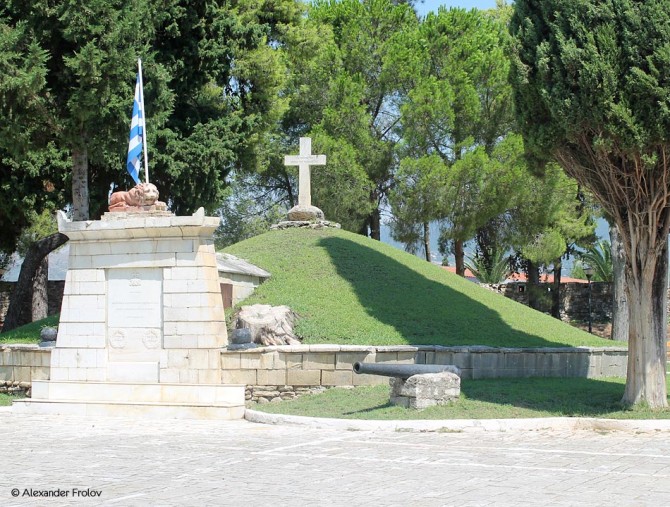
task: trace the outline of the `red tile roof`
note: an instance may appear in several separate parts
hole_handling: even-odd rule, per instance
[[[525,273],[512,273],[505,281],[505,283],[527,283],[527,278]],[[565,276],[561,276],[561,283],[588,283],[588,280],[579,279]],[[540,274],[540,283],[553,283],[554,279],[553,274]],[[466,268],[464,277],[476,279],[476,277],[470,270]],[[456,273],[456,269],[455,266],[441,266],[446,270],[452,273]]]

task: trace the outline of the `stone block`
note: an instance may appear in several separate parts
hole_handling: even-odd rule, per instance
[[[97,281],[93,282],[73,282],[74,286],[73,291],[69,297],[76,295],[104,295],[106,291],[106,283],[103,281]],[[66,282],[66,287],[68,285]]]
[[[241,354],[240,364],[240,368],[244,370],[245,369],[260,369],[260,354],[256,353],[247,353],[249,352]]]
[[[201,369],[197,371],[197,384],[221,384],[221,370]]]
[[[376,351],[375,362],[378,363],[383,363],[390,362],[396,365],[398,358],[398,352],[382,352]]]
[[[41,366],[32,366],[30,370],[30,374],[31,382],[37,380],[48,380],[49,378],[50,368]]]
[[[68,373],[67,368],[58,368],[52,367],[50,370],[50,375],[49,379],[53,381],[68,381]]]
[[[101,382],[106,380],[106,369],[101,367],[97,368],[86,368],[85,373],[86,377],[85,380],[91,382]]]
[[[103,335],[91,335],[86,338],[86,342],[85,347],[90,348],[96,349],[99,348],[105,348],[106,344],[106,337]]]
[[[332,371],[326,370],[322,370],[322,385],[327,386],[350,386],[354,385],[353,378],[354,374],[353,371],[343,370],[336,370]]]
[[[209,350],[199,349],[188,350],[188,367],[191,369],[209,369]]]
[[[417,351],[409,350],[406,351],[402,350],[397,352],[397,364],[415,364]]]
[[[199,267],[175,267],[171,269],[171,280],[193,280],[204,277],[200,276],[201,270]],[[217,275],[218,278],[218,272]]]
[[[40,363],[39,366],[50,367],[51,361],[50,363],[51,357],[51,351],[49,350],[43,350],[39,355],[40,359]]]
[[[81,267],[106,268],[147,268],[170,267],[175,265],[176,263],[173,253],[163,252],[157,252],[150,254],[134,254],[130,253],[124,254],[118,254],[102,255],[91,257],[90,265],[84,265]]]
[[[257,385],[257,370],[222,370],[222,384],[236,384]]]
[[[336,355],[336,369],[352,370],[354,362],[361,362],[372,363],[376,362],[376,356],[375,352],[363,351],[357,352],[341,352]]]
[[[0,381],[4,381],[13,380],[13,366],[9,365],[3,365],[1,366],[0,367]]]
[[[70,274],[69,281],[76,282],[105,282],[104,278],[100,280],[100,270],[96,269],[78,269],[76,270],[71,270],[67,273]],[[87,255],[98,255],[104,252],[104,247],[97,243],[80,244],[80,247],[89,249],[92,251]]]
[[[197,336],[197,348],[217,348],[219,349],[226,346],[228,343],[226,330],[224,325],[224,332],[220,334],[209,334],[201,335]]]
[[[114,382],[158,382],[159,376],[159,366],[158,362],[116,362],[107,364],[107,371],[106,376],[107,380]],[[86,378],[74,379],[69,380],[84,380]]]
[[[160,383],[179,383],[179,370],[175,368],[161,368],[159,371],[159,379]]]
[[[361,374],[353,374],[353,369],[352,371],[353,385],[357,386],[370,385],[381,385],[388,384],[390,378],[377,375]]]
[[[257,371],[257,381],[258,385],[273,385],[282,386],[287,385],[287,370],[281,369],[268,369],[266,370],[262,369]]]
[[[223,370],[237,370],[241,369],[241,353],[232,353],[223,351],[221,354],[221,366]]]
[[[287,369],[303,369],[303,353],[282,352],[278,352],[275,358],[274,367],[276,369],[286,368]]]
[[[184,369],[189,367],[189,351],[182,349],[172,349],[168,351],[168,367],[173,368]]]
[[[192,308],[204,306],[215,306],[213,305],[202,305],[202,294],[169,294],[164,296],[164,305],[166,309],[173,308]]]
[[[316,386],[321,385],[321,370],[307,370],[289,369],[287,372],[287,379],[286,381],[287,385],[300,386]]]
[[[422,409],[436,405],[445,405],[458,399],[460,395],[460,377],[454,373],[448,372],[443,373],[414,375],[406,380],[396,378],[392,378],[390,382],[391,392],[391,402],[400,404],[408,408],[417,409]]]
[[[0,365],[11,365],[12,363],[11,359],[12,355],[12,350],[9,348],[5,348],[0,351]]]
[[[471,356],[472,354],[468,352],[437,351],[436,351],[435,356],[434,364],[452,364],[461,369],[472,369]]]
[[[213,350],[207,350],[208,357],[207,368],[221,371],[221,351],[217,349]]]
[[[308,370],[312,369],[331,370],[335,370],[335,363],[336,355],[335,353],[321,352],[310,352],[304,355],[303,368]]]
[[[179,383],[190,384],[197,384],[199,376],[198,374],[198,370],[186,369],[179,369]]]

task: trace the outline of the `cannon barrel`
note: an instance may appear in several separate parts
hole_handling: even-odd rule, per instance
[[[414,375],[423,374],[429,374],[447,372],[455,373],[460,376],[460,370],[455,365],[435,365],[413,364],[386,364],[366,363],[356,362],[353,366],[353,371],[358,374],[369,374],[382,376],[395,377],[406,379]]]

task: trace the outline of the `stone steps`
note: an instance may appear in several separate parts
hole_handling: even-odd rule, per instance
[[[25,399],[14,401],[12,406],[13,412],[29,414],[90,416],[119,417],[137,419],[199,419],[228,420],[243,419],[245,410],[245,405],[229,404],[223,404],[216,406],[204,404],[159,403],[151,402],[124,402],[65,400],[41,400]]]
[[[208,384],[162,383],[111,382],[89,381],[36,381],[32,385],[32,400],[48,400],[59,399],[79,401],[87,401],[91,400],[115,402],[135,401],[140,402],[200,404],[201,403],[215,405],[232,402],[243,404],[245,386],[241,384]]]
[[[241,384],[189,384],[57,381],[34,381],[32,387],[32,398],[13,402],[15,412],[32,413],[109,416],[147,418],[210,419],[243,419],[245,408],[245,386]]]

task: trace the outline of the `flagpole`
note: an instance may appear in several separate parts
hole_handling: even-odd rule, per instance
[[[149,183],[149,176],[148,155],[147,151],[146,118],[144,103],[143,83],[141,59],[138,58],[138,68],[140,87],[140,97],[142,116],[142,121],[143,135],[142,133],[143,145],[144,161],[145,175],[146,183]]]

